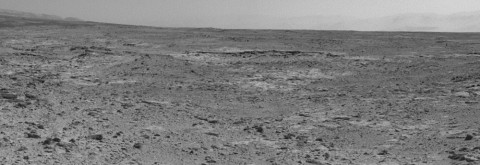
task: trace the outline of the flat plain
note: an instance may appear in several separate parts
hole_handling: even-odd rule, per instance
[[[0,164],[236,164],[254,165],[271,164],[308,164],[325,165],[348,164],[480,164],[480,33],[371,32],[286,30],[230,30],[207,28],[163,28],[83,22],[70,22],[0,17],[0,36]]]

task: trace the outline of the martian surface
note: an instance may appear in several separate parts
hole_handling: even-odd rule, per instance
[[[199,165],[279,165],[288,164],[337,165],[417,165],[480,164],[480,33],[373,32],[286,30],[231,30],[208,28],[164,28],[85,22],[49,21],[33,19],[23,19],[12,21],[12,17],[1,17],[0,30],[0,164],[103,164],[168,165],[186,164]]]

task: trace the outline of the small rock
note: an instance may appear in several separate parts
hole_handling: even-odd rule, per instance
[[[309,159],[308,160],[307,158],[306,163],[308,163],[316,165],[330,165],[330,163],[323,162],[319,160]]]
[[[473,136],[469,134],[467,134],[465,138],[466,141],[474,139],[473,138]]]
[[[453,153],[447,157],[453,160],[457,160],[461,161],[465,160],[465,154],[459,154]]]
[[[454,96],[461,97],[470,97],[470,94],[468,92],[462,91],[463,92],[458,92],[454,93]]]
[[[468,155],[464,155],[465,160],[469,162],[478,161],[480,157],[480,156],[473,155],[467,154]]]
[[[13,94],[7,93],[0,93],[0,96],[5,99],[13,100],[17,99],[17,96]]]
[[[220,121],[216,119],[210,119],[206,122],[213,124],[217,123]]]
[[[338,54],[330,53],[330,52],[325,55],[328,57],[340,57],[340,55]]]
[[[41,136],[33,132],[29,132],[31,133],[24,133],[26,134],[26,138],[35,138],[36,139],[41,138]]]
[[[99,134],[95,134],[97,135],[90,135],[88,138],[90,139],[99,140],[99,141],[103,139],[103,135]]]
[[[480,155],[476,154],[475,155],[473,154],[461,154],[451,153],[453,154],[447,157],[453,160],[464,161],[470,162],[477,161],[480,159]]]
[[[53,138],[52,141],[56,142],[60,142],[62,140],[58,138]]]
[[[38,98],[34,95],[26,93],[25,96],[27,98],[32,100]]]
[[[263,127],[259,125],[253,125],[255,126],[251,127],[253,129],[257,132],[259,133],[263,133],[264,131]],[[250,129],[251,128],[246,128],[246,130]]]
[[[140,143],[136,143],[132,146],[137,149],[141,149],[142,148],[142,144]]]
[[[348,116],[335,116],[333,117],[332,118],[332,119],[337,120],[349,120],[352,118]]]
[[[28,103],[26,102],[19,102],[13,107],[18,108],[26,108],[28,105]]]
[[[43,145],[48,145],[52,144],[53,140],[50,138],[48,138],[41,143]]]
[[[217,137],[219,137],[219,134],[218,133],[208,132],[204,134]]]
[[[64,152],[69,152],[74,149],[75,144],[69,143],[60,142],[55,144],[58,145],[56,146],[63,148],[64,150]]]
[[[44,129],[46,128],[42,125],[38,124],[37,127],[39,129]]]
[[[16,150],[19,151],[24,151],[28,150],[28,148],[24,146],[22,146],[18,149]]]
[[[327,151],[330,149],[328,147],[321,145],[320,146],[315,149],[315,150],[322,151]]]
[[[209,163],[216,163],[216,162],[212,157],[208,156],[206,156],[205,159],[206,162]]]
[[[295,134],[289,133],[285,135],[284,134],[284,139],[292,139],[294,136],[295,138]]]
[[[387,150],[383,150],[381,151],[376,155],[387,155],[388,153],[388,151]]]

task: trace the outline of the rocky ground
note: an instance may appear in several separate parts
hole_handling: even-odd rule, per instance
[[[71,25],[12,26],[0,28],[0,164],[240,164],[251,165],[274,164],[313,164],[317,165],[362,164],[408,165],[413,164],[480,164],[480,34],[352,32],[195,29],[174,29],[88,23]]]

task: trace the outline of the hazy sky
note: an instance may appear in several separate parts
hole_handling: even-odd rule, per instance
[[[373,17],[378,17],[403,13],[428,13],[449,14],[459,12],[480,10],[480,0],[0,0],[0,8],[56,15],[64,17],[77,17],[86,20],[130,24],[138,24],[160,26],[196,26],[200,22],[204,24],[219,22],[232,18],[246,18],[258,15],[281,17],[290,17],[320,15],[338,15],[353,16],[362,18]]]

